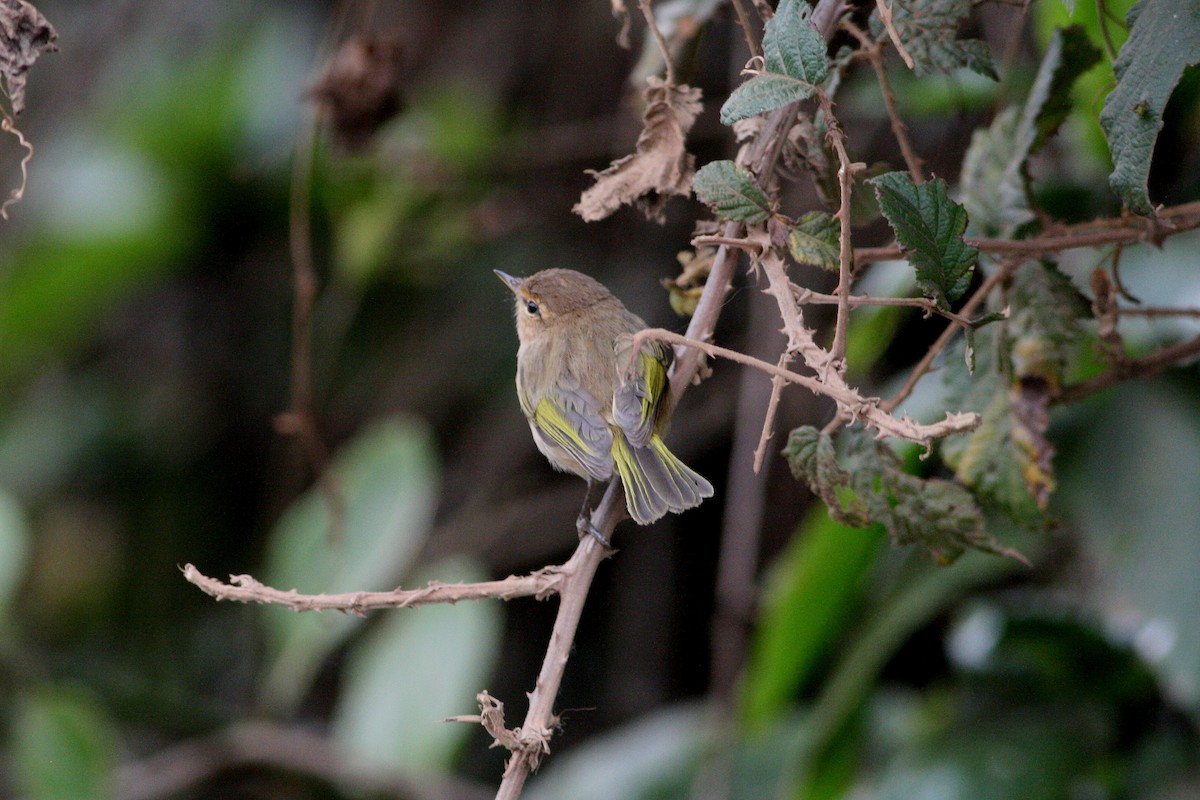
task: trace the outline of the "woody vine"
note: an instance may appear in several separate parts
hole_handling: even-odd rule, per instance
[[[1120,321],[1129,316],[1198,316],[1195,308],[1146,308],[1131,302],[1118,277],[1122,246],[1154,242],[1200,227],[1200,203],[1155,208],[1146,189],[1154,143],[1168,97],[1186,65],[1200,61],[1194,41],[1146,79],[1147,41],[1163,24],[1170,2],[1144,0],[1131,17],[1130,38],[1115,59],[1116,83],[1107,96],[1101,118],[1115,162],[1111,185],[1127,211],[1111,218],[1066,225],[1044,215],[1034,204],[1029,160],[1054,137],[1067,112],[1071,85],[1104,55],[1075,27],[1056,32],[1026,97],[997,114],[990,126],[976,133],[955,183],[925,173],[920,144],[911,140],[889,82],[889,70],[908,69],[919,75],[965,67],[995,80],[998,74],[985,43],[957,36],[960,22],[972,11],[970,0],[941,0],[928,4],[891,0],[863,10],[840,0],[821,0],[812,9],[798,0],[784,0],[775,8],[733,0],[733,11],[751,54],[742,81],[721,105],[720,117],[741,142],[736,157],[695,167],[686,139],[704,105],[699,90],[679,82],[674,63],[679,44],[661,31],[649,1],[637,5],[664,65],[643,90],[643,129],[633,153],[599,172],[574,209],[585,220],[599,220],[630,204],[657,220],[672,197],[695,194],[715,215],[698,224],[688,269],[671,283],[674,299],[692,313],[685,335],[653,328],[638,335],[676,348],[670,386],[676,402],[707,373],[709,359],[728,359],[757,369],[771,383],[755,462],[777,449],[775,415],[781,393],[801,388],[833,400],[833,416],[790,432],[783,450],[795,475],[828,505],[831,516],[848,525],[882,524],[897,545],[922,547],[944,564],[971,548],[1022,560],[1026,557],[989,533],[986,515],[996,512],[1034,530],[1042,528],[1055,483],[1048,411],[1128,379],[1145,377],[1200,355],[1200,338],[1175,342],[1134,358],[1124,346]],[[555,702],[593,575],[609,552],[586,536],[567,563],[480,585],[433,583],[417,589],[315,596],[269,587],[246,575],[220,582],[187,565],[184,577],[218,599],[285,605],[297,611],[336,610],[353,613],[464,600],[559,597],[557,619],[522,722],[514,727],[501,701],[481,691],[480,714],[456,718],[480,723],[511,754],[496,797],[514,798],[551,748],[556,721]],[[884,305],[915,308],[944,328],[896,391],[886,398],[867,395],[850,380],[847,344],[856,309]],[[838,120],[837,91],[843,74],[863,61],[876,74],[904,169],[880,172],[854,160],[854,137]],[[774,304],[787,344],[773,365],[713,342],[713,331],[740,263]],[[306,333],[315,292],[302,215],[292,218],[297,285],[294,407],[280,428],[301,437],[318,468],[326,458],[312,423]],[[906,259],[920,296],[876,297],[855,289],[871,263]],[[878,208],[894,241],[867,247],[855,243],[855,200],[864,197]],[[922,379],[943,379],[947,406],[923,422],[902,410]],[[1059,253],[1087,248],[1100,255],[1085,295],[1055,265]],[[625,514],[620,486],[614,481],[591,516],[594,527],[608,539]],[[826,203],[820,209],[784,208],[782,184],[810,179]],[[1078,376],[1079,345],[1091,339],[1102,367],[1092,375]],[[836,274],[831,292],[805,284],[798,263]],[[831,332],[817,330],[811,309],[824,304],[836,309]],[[915,444],[922,458],[915,471],[896,450],[896,442]],[[336,510],[337,486],[323,485]],[[904,63],[885,62],[889,49]],[[940,477],[924,465],[943,464]]]

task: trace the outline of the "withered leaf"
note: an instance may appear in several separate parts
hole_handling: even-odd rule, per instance
[[[311,96],[329,113],[335,144],[349,150],[361,150],[369,143],[378,129],[402,109],[401,92],[403,61],[403,46],[398,36],[393,33],[373,36],[354,36],[343,43],[311,90]]]
[[[634,204],[650,219],[662,222],[664,205],[672,195],[688,195],[694,170],[694,157],[685,151],[685,136],[702,109],[700,89],[670,84],[652,75],[644,94],[646,105],[643,130],[638,139],[635,152],[615,161],[604,171],[590,173],[596,176],[596,183],[584,192],[573,210],[588,222],[608,217],[623,204]]]
[[[42,53],[56,51],[57,32],[41,13],[31,4],[22,0],[0,0],[0,72],[3,76],[14,115],[19,115],[23,110],[26,75],[27,71]]]

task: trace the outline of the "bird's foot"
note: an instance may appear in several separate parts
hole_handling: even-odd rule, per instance
[[[611,543],[591,521],[588,516],[581,515],[577,520],[577,528],[580,538],[587,536],[591,536],[605,548],[609,550],[614,549]]]

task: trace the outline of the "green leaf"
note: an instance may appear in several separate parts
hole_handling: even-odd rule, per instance
[[[74,687],[42,685],[17,697],[12,720],[11,765],[20,796],[29,800],[103,800],[115,797],[113,774],[116,763],[116,733],[100,706],[90,694]]]
[[[311,489],[284,514],[267,545],[265,581],[275,587],[315,594],[394,589],[429,532],[438,493],[438,473],[431,435],[422,425],[410,420],[396,419],[378,423],[363,432],[336,457],[330,469],[345,507],[340,541],[331,541],[331,521],[327,499],[317,486]],[[300,700],[325,657],[358,625],[362,618],[345,614],[296,613],[276,606],[264,610],[272,656],[264,687],[268,702],[286,710]]]
[[[447,774],[463,738],[475,734],[475,726],[442,722],[447,716],[478,712],[475,698],[494,668],[502,624],[502,611],[497,603],[485,601],[395,610],[361,641],[347,657],[342,690],[332,720],[333,739],[354,764],[413,775]],[[469,582],[487,580],[479,566],[462,562],[443,561],[427,569],[411,583],[422,586],[428,579]]]
[[[698,198],[713,208],[721,218],[754,224],[766,220],[772,213],[770,200],[748,171],[732,161],[721,160],[709,163],[698,171],[693,180],[693,186]]]
[[[919,78],[934,70],[946,73],[964,67],[993,80],[999,79],[985,42],[973,39],[961,40],[956,38],[960,21],[970,14],[972,0],[891,0],[893,23],[901,41],[914,61],[913,71]],[[871,28],[877,37],[885,32],[876,12],[871,17]]]
[[[840,267],[840,221],[823,211],[814,211],[806,214],[801,218],[789,236],[789,248],[792,256],[799,263],[813,265],[836,273]]]
[[[860,432],[852,432],[847,466],[854,488],[867,505],[869,517],[884,526],[895,545],[918,545],[929,551],[938,563],[947,564],[955,560],[968,548],[1000,555],[1017,556],[1014,552],[1003,548],[985,531],[983,514],[970,492],[960,485],[940,479],[926,479],[906,473],[899,458],[891,449]]]
[[[1036,131],[1023,118],[1019,109],[1014,106],[1003,111],[988,128],[976,130],[963,160],[960,181],[962,203],[969,217],[971,234],[982,237],[1010,238],[1017,229],[1034,218],[1028,199],[1024,169]]]
[[[811,7],[800,0],[781,0],[774,16],[767,22],[762,43],[767,72],[783,75],[802,80],[812,86],[820,85],[827,77],[826,43],[811,21]]]
[[[1014,520],[1028,526],[1039,526],[1055,485],[1053,465],[1054,448],[1047,437],[1050,388],[1057,386],[1081,329],[1079,319],[1086,309],[1067,278],[1050,263],[1028,262],[1014,273],[1009,294],[1010,312],[1004,331],[993,327],[974,334],[981,367],[972,376],[961,360],[950,353],[943,375],[949,389],[948,406],[982,413],[981,425],[974,431],[945,438],[940,444],[942,457],[964,484],[974,490],[985,504],[999,509]]]
[[[1012,341],[1013,374],[1019,379],[1039,378],[1057,386],[1082,334],[1081,320],[1090,315],[1088,303],[1064,274],[1052,262],[1027,262],[1014,273],[1009,296],[1010,307],[1008,333]]]
[[[1185,67],[1200,63],[1200,0],[1143,0],[1131,9],[1126,18],[1131,31],[1113,66],[1117,83],[1107,98],[1100,119],[1108,140],[1114,164],[1109,183],[1130,211],[1143,215],[1154,214],[1147,187],[1153,149],[1163,122],[1162,116],[1168,100]]]
[[[856,602],[862,592],[864,579],[879,550],[882,534],[878,528],[863,532],[839,524],[818,506],[809,514],[788,547],[773,566],[766,582],[759,625],[753,636],[741,697],[741,716],[750,729],[761,728],[787,710],[797,692],[805,686],[847,622],[854,615]]]
[[[810,426],[802,426],[792,431],[783,452],[796,479],[805,481],[813,492],[824,500],[833,518],[843,524],[859,527],[869,524],[871,520],[866,516],[866,506],[854,495],[850,482],[850,476],[838,463],[831,435]]]
[[[1028,159],[1058,127],[1071,108],[1070,89],[1076,78],[1100,60],[1100,52],[1092,46],[1082,28],[1074,27],[1056,31],[1049,43],[1037,76],[1022,108],[1010,107],[998,116],[989,128],[976,131],[964,157],[960,183],[963,204],[969,216],[972,234],[1009,239],[1020,226],[1035,218],[1029,204],[1025,171]]]
[[[960,298],[969,286],[978,251],[964,243],[962,236],[969,219],[963,207],[949,199],[945,182],[938,178],[918,186],[914,185],[906,172],[898,171],[885,174],[868,181],[875,189],[883,214],[887,218],[916,272],[918,286],[942,308],[948,309],[951,302]]]
[[[738,87],[722,107],[720,117],[724,124],[768,112],[811,96],[827,76],[826,43],[810,21],[811,8],[799,0],[782,0],[775,14],[767,23],[763,40],[765,69]]]
[[[793,431],[784,452],[797,479],[804,480],[825,502],[832,518],[843,524],[858,528],[873,523],[882,524],[895,545],[919,545],[928,550],[939,562],[949,563],[968,548],[1004,555],[1017,555],[999,546],[985,531],[983,515],[971,494],[961,486],[944,480],[920,478],[906,473],[899,458],[892,450],[861,431],[843,430],[839,435],[848,440],[847,454],[840,460],[836,457],[831,436],[808,425]]]
[[[1078,78],[1089,71],[1103,59],[1102,52],[1095,46],[1082,26],[1074,25],[1064,28],[1056,29],[1048,45],[1037,77],[1027,100],[1026,109],[1036,108],[1035,116],[1037,133],[1030,152],[1037,152],[1054,135],[1073,108],[1071,90]]]

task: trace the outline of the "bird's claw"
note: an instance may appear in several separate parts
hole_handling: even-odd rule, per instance
[[[577,528],[580,538],[587,536],[591,536],[605,548],[609,550],[614,549],[611,543],[591,521],[587,516],[580,516],[577,521]]]

